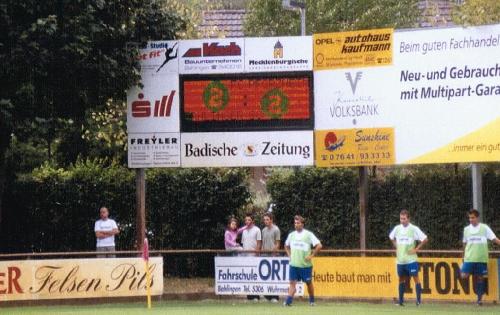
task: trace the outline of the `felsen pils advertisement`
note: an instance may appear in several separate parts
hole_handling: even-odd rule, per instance
[[[147,292],[147,279],[144,260],[140,258],[125,258],[99,259],[60,259],[16,261],[0,261],[0,301],[38,300],[45,299],[64,299],[145,296]],[[160,256],[149,259],[149,269],[150,273],[149,284],[152,295],[163,295],[163,260]]]
[[[433,163],[477,162],[500,161],[500,59],[500,25],[480,27],[406,31],[395,32],[393,41],[392,64],[376,67],[359,67],[314,71],[315,100],[315,134],[316,166],[336,166]]]

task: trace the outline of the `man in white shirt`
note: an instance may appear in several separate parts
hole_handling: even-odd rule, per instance
[[[94,229],[97,241],[96,246],[96,252],[115,252],[115,237],[119,232],[118,226],[114,220],[109,218],[109,210],[105,207],[100,207],[100,219],[95,222],[95,227]],[[110,257],[114,259],[115,255],[98,255],[97,258],[101,258]]]
[[[254,225],[254,214],[246,214],[244,221],[247,228],[242,232],[242,244],[243,250],[254,251],[260,251],[262,242],[262,238],[261,231],[258,227]],[[258,301],[261,298],[257,295],[247,295],[248,300]],[[248,253],[244,255],[254,256],[257,254],[252,253]]]
[[[276,253],[280,248],[281,238],[281,234],[279,228],[273,223],[274,217],[272,213],[268,212],[263,215],[263,221],[265,226],[262,230],[262,251],[273,251],[272,255],[276,255]],[[280,296],[270,295],[263,296],[268,300],[274,303],[278,302]],[[271,255],[268,252],[267,255]]]

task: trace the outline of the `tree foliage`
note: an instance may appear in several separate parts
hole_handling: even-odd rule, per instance
[[[99,158],[109,157],[125,164],[126,162],[127,137],[126,128],[126,102],[109,99],[106,103],[106,108],[100,111],[92,110],[88,111],[84,130],[82,136],[89,145],[88,157],[101,157]]]
[[[418,0],[363,0],[359,1],[341,0],[306,0],[306,30],[307,34],[350,30],[388,27],[401,28],[415,27],[420,13],[417,7]],[[250,36],[269,36],[300,35],[300,20],[299,13],[283,9],[281,0],[251,0],[248,5],[249,12],[245,21],[245,33]]]
[[[469,26],[474,25],[494,24],[500,22],[500,1],[496,0],[467,0],[461,5],[456,6],[453,12],[453,20],[456,24]]]
[[[2,84],[0,91],[0,183],[0,208],[3,184],[8,176],[5,171],[5,154],[14,136],[17,141],[28,143],[46,142],[47,159],[56,156],[65,164],[75,161],[78,155],[87,148],[82,139],[82,126],[89,109],[98,110],[103,109],[109,99],[123,100],[127,89],[139,81],[138,63],[134,55],[136,47],[147,40],[172,39],[184,26],[184,21],[176,14],[170,12],[157,0],[49,0],[45,1],[29,0],[5,0],[0,7],[0,64],[0,77]],[[60,145],[60,155],[51,152]]]

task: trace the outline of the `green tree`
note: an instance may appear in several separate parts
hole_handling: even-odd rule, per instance
[[[87,113],[87,117],[82,137],[86,140],[90,148],[88,154],[89,158],[98,157],[103,158],[107,157],[126,164],[127,133],[126,132],[126,101],[116,101],[111,99],[106,102],[106,108],[100,111],[91,110]]]
[[[452,17],[455,23],[461,25],[477,25],[494,24],[500,22],[500,1],[496,0],[466,0],[462,5],[458,5],[454,8]]]
[[[306,30],[308,34],[325,32],[388,27],[401,28],[416,27],[420,12],[417,6],[419,0],[361,0],[357,1],[345,0],[306,0]],[[252,36],[276,36],[300,34],[300,22],[299,13],[282,9],[282,0],[251,0],[248,5],[249,12],[245,21],[245,34]]]
[[[70,120],[76,125],[82,125],[88,108],[98,109],[103,108],[108,99],[125,99],[125,90],[139,81],[138,63],[134,55],[136,44],[149,40],[172,39],[185,24],[179,16],[170,12],[156,0],[49,0],[45,1],[29,0],[6,0],[0,7],[0,61],[1,65],[0,78],[3,85],[0,91],[0,114],[2,118],[0,123],[0,204],[5,180],[5,154],[10,144],[10,137],[19,133],[37,119],[47,140],[48,149],[60,126],[57,122]],[[81,139],[81,128],[71,128],[77,135],[74,139]]]

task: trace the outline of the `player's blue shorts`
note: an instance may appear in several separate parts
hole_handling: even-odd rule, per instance
[[[290,266],[289,273],[289,277],[290,281],[302,281],[308,283],[312,281],[312,267],[305,267],[305,268]]]
[[[414,263],[404,264],[397,264],[397,272],[399,277],[406,276],[418,276],[419,266],[418,262],[412,262]]]
[[[487,276],[488,274],[488,270],[487,265],[486,263],[472,262],[464,262],[462,266],[461,271],[463,273],[475,275]]]

